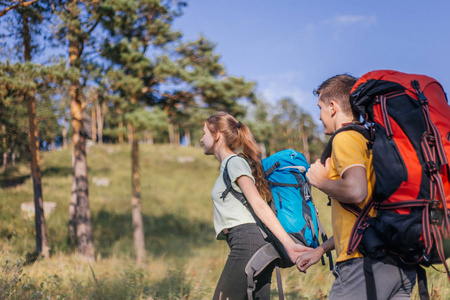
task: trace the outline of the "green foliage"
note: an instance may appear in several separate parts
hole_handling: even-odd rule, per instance
[[[251,101],[255,100],[254,89],[255,83],[246,81],[242,78],[239,78],[227,75],[226,71],[223,65],[219,62],[220,56],[215,53],[215,44],[210,41],[201,35],[197,40],[185,43],[181,43],[177,48],[177,52],[180,57],[176,62],[178,67],[177,72],[174,76],[183,82],[189,83],[191,93],[203,101],[205,105],[217,111],[221,110],[226,111],[238,117],[245,115],[245,108],[237,101],[241,99],[247,99]]]
[[[320,157],[322,151],[325,143],[321,138],[322,134],[318,132],[318,128],[311,116],[300,107],[291,98],[285,98],[272,105],[261,100],[257,100],[254,106],[249,106],[250,112],[245,121],[250,127],[257,141],[264,145],[268,155],[272,154],[283,149],[292,148],[303,153],[309,152],[311,162]]]
[[[65,68],[64,64],[61,60],[56,65],[45,66],[34,64],[30,62],[22,63],[17,62],[12,64],[7,61],[4,63],[0,63],[0,125],[5,126],[5,133],[1,133],[1,137],[6,139],[0,143],[0,149],[4,152],[14,152],[19,158],[28,155],[29,144],[28,137],[29,126],[26,96],[30,96],[35,97],[37,104],[37,122],[39,134],[41,141],[45,140],[49,143],[53,142],[60,131],[60,127],[58,121],[57,104],[55,98],[56,87],[63,82],[65,75]]]

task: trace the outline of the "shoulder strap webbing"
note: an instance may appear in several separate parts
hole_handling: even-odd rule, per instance
[[[368,141],[368,145],[369,149],[371,148],[371,144],[373,140],[372,136],[371,135],[371,131],[370,131],[360,123],[348,123],[350,124],[346,124],[342,127],[335,131],[327,143],[324,150],[323,151],[321,157],[321,163],[325,165],[326,158],[331,157],[332,149],[332,143],[334,139],[335,136],[339,133],[344,131],[353,130],[358,132],[362,134]]]
[[[233,188],[231,180],[228,171],[228,164],[230,160],[238,156],[231,156],[227,161],[224,168],[223,174],[223,178],[226,188],[222,194],[221,197],[224,201],[226,196],[230,191],[232,195],[237,199],[245,206],[248,208],[249,206],[244,194],[237,191]]]
[[[421,300],[430,300],[430,299],[427,282],[427,277],[425,269],[419,265],[417,268],[417,282],[418,286],[419,296]]]
[[[284,300],[284,293],[282,283],[282,281],[280,269],[277,265],[275,268],[276,269],[277,283],[278,288],[279,300]]]
[[[377,300],[377,296],[375,280],[373,271],[371,258],[369,256],[365,256],[363,259],[363,269],[364,273],[366,290],[367,300]]]

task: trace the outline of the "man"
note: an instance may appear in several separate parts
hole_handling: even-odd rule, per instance
[[[319,261],[321,256],[326,252],[335,249],[337,256],[336,265],[333,273],[336,278],[330,292],[329,299],[359,300],[367,298],[366,283],[364,273],[364,256],[357,250],[347,255],[347,246],[356,216],[344,208],[340,203],[347,203],[354,204],[362,208],[371,196],[375,183],[375,175],[372,163],[372,151],[368,149],[366,138],[359,132],[352,130],[346,130],[335,135],[332,145],[331,157],[327,159],[324,166],[319,160],[312,164],[306,176],[311,184],[321,190],[332,198],[331,202],[333,237],[318,248],[302,254],[297,262],[297,266],[300,271],[305,272],[307,268]],[[352,110],[349,96],[351,90],[357,79],[349,75],[344,74],[332,77],[322,83],[314,93],[319,96],[318,103],[320,110],[320,119],[324,126],[324,134],[331,135],[346,124],[358,121],[360,116]],[[415,282],[416,271],[402,268],[394,265],[371,259],[375,282],[377,299],[410,299],[410,295]],[[370,211],[370,215],[374,216],[374,211]],[[375,292],[369,290],[369,294]]]

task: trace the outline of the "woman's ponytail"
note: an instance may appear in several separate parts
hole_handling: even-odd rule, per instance
[[[253,135],[247,125],[241,123],[239,130],[239,138],[243,154],[249,163],[252,170],[252,174],[255,179],[255,184],[263,199],[269,202],[272,198],[271,190],[267,183],[261,161],[262,154],[259,146],[253,136]]]

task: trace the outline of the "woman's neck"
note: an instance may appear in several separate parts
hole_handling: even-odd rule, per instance
[[[236,154],[231,149],[227,148],[223,149],[222,149],[215,154],[216,159],[221,163],[224,159],[231,155]]]

